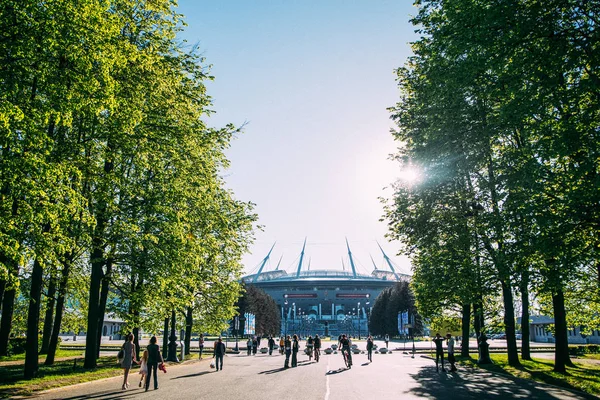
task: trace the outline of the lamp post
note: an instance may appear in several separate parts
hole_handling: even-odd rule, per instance
[[[368,292],[366,295],[366,304],[365,302],[366,307],[365,312],[366,310],[366,320],[367,334],[369,337],[370,333],[369,314],[369,310],[370,300],[369,302],[370,295]]]
[[[361,340],[361,326],[360,305],[362,303],[358,302],[357,308],[358,312],[358,340]]]
[[[284,339],[287,335],[287,332],[288,316],[289,309],[288,304],[288,296],[286,293],[284,296],[285,301],[284,302],[284,326]]]

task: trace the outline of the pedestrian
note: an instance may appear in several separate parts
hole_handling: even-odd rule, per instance
[[[272,355],[273,350],[275,345],[275,341],[272,336],[269,336],[268,345],[269,351],[269,355]]]
[[[373,339],[371,335],[369,335],[367,339],[366,348],[368,356],[368,361],[371,362],[372,362],[372,356],[373,344]]]
[[[138,386],[141,387],[143,382],[145,388],[145,378],[147,377],[148,369],[147,365],[148,357],[148,350],[144,350],[143,354],[140,361],[140,368],[139,373],[141,376],[140,381]]]
[[[256,355],[258,347],[258,340],[256,336],[254,336],[252,340],[252,354],[255,355]]]
[[[280,337],[279,344],[279,351],[281,355],[283,355],[285,350],[285,339],[283,335]]]
[[[448,356],[447,356],[449,364],[450,364],[450,371],[453,372],[457,371],[457,369],[455,366],[455,362],[456,362],[454,354],[454,349],[455,341],[450,333],[447,333],[446,338],[447,336],[447,350]]]
[[[285,359],[284,368],[289,368],[289,363],[291,352],[291,342],[290,337],[288,334],[285,339],[284,345],[285,353]]]
[[[299,341],[298,337],[295,333],[293,336],[292,345],[292,357],[291,366],[296,368],[297,364],[297,354],[299,350]]]
[[[252,352],[252,350],[253,342],[251,337],[249,337],[247,343],[247,355],[250,356]]]
[[[389,346],[389,336],[390,335],[386,334],[384,340],[385,340],[386,348],[390,347]]]
[[[126,337],[126,341],[122,347],[123,353],[123,359],[121,365],[124,370],[124,377],[122,386],[122,390],[129,388],[128,375],[133,363],[136,362],[135,353],[135,346],[133,342],[135,336],[131,333]]]
[[[164,363],[161,352],[160,353],[160,348],[157,344],[157,340],[155,336],[152,336],[149,345],[147,346],[148,356],[147,367],[148,365],[148,373],[146,378],[145,387],[145,391],[148,391],[151,378],[154,373],[154,390],[158,390],[158,378],[157,369],[160,360],[160,364]]]
[[[314,344],[314,353],[316,362],[319,362],[320,357],[321,341],[318,334],[315,335]]]
[[[261,335],[258,335],[257,338],[257,347],[260,348],[260,343],[262,338]]]
[[[436,371],[439,372],[438,365],[439,365],[439,361],[441,358],[441,362],[442,370],[445,371],[444,366],[444,361],[443,344],[444,338],[441,337],[440,333],[437,333],[435,337],[431,340],[435,343],[436,347]]]
[[[223,370],[223,359],[226,351],[226,347],[224,343],[223,344],[222,339],[220,336],[217,341],[217,343],[214,350],[213,358],[216,358],[216,371],[219,371],[219,369]]]
[[[199,359],[203,359],[202,358],[204,346],[204,339],[203,334],[200,334],[199,339]]]

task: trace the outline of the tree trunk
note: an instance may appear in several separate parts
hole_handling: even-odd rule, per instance
[[[44,365],[53,365],[57,348],[58,348],[58,340],[60,332],[64,310],[65,299],[66,295],[69,276],[72,262],[74,258],[74,254],[69,254],[63,263],[63,268],[61,274],[61,280],[59,285],[58,294],[56,305],[56,314],[54,319],[54,323],[47,356]]]
[[[14,308],[14,303],[16,295],[16,288],[5,280],[5,288],[2,303],[2,311],[0,323],[0,356],[8,356],[8,349],[9,339],[12,328],[12,323]],[[2,256],[0,261],[5,265],[9,266],[10,272],[15,278],[18,274],[18,266],[11,260],[4,256]]]
[[[552,296],[554,314],[555,332],[555,363],[554,370],[555,372],[566,373],[566,366],[573,366],[569,356],[568,345],[568,339],[566,317],[566,313],[564,301],[564,294],[562,290],[555,292]]]
[[[0,303],[1,305],[2,301],[6,284],[6,280],[2,279],[0,281]]]
[[[0,356],[8,356],[8,347],[9,339],[12,327],[12,320],[14,309],[14,301],[16,293],[16,289],[13,287],[5,291],[3,300],[2,305],[2,315],[0,323]]]
[[[48,287],[47,302],[44,321],[43,333],[40,354],[46,354],[48,353],[50,338],[53,329],[53,322],[54,310],[56,298],[56,277],[54,271],[51,271]]]
[[[478,300],[474,304],[473,302],[474,326],[476,337],[479,337],[481,333],[484,329],[484,320],[482,302]]]
[[[140,336],[140,328],[136,326],[133,330],[134,339],[133,343],[135,347],[134,348],[136,355],[136,359],[140,361],[140,344],[139,340]],[[137,315],[136,315],[134,320],[137,320],[137,316],[139,315],[139,312],[136,312]]]
[[[37,375],[38,369],[38,336],[39,324],[40,304],[43,279],[43,269],[38,257],[34,261],[31,279],[30,298],[28,310],[27,325],[26,352],[24,371],[24,379],[32,379]]]
[[[529,318],[530,320],[529,307],[529,293],[528,289],[529,281],[529,267],[526,267],[522,274],[521,289],[521,299],[522,305],[521,326],[522,341],[521,352],[521,358],[525,360],[531,360],[530,347],[530,325]]]
[[[185,355],[189,355],[190,353],[191,337],[193,325],[193,318],[192,307],[188,307],[187,309],[186,318],[186,327],[184,345],[185,343]]]
[[[462,331],[461,352],[461,356],[465,357],[469,357],[469,343],[470,323],[471,315],[470,311],[471,309],[471,305],[467,303],[462,306]]]
[[[521,366],[518,356],[518,351],[516,343],[515,314],[514,309],[512,289],[509,282],[505,281],[501,282],[504,306],[504,321],[506,337],[508,358],[509,365],[516,367]]]
[[[99,304],[98,315],[98,326],[97,349],[97,358],[101,357],[100,356],[100,348],[102,337],[103,324],[110,284],[110,279],[112,271],[112,258],[108,258],[106,264],[106,271],[107,272],[103,273],[101,287]]]
[[[168,344],[168,340],[169,320],[169,316],[165,317],[163,335],[163,340],[162,355],[164,360],[168,359],[167,358]]]

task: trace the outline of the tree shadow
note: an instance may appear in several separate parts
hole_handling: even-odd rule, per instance
[[[172,380],[184,378],[187,378],[196,377],[211,373],[211,371],[200,371],[202,372],[191,374],[179,376],[170,379]]]
[[[84,395],[80,395],[69,397],[64,398],[61,400],[74,400],[95,399],[108,400],[128,398],[128,397],[137,396],[144,392],[143,388],[136,390],[128,390],[124,391],[120,390],[106,390],[88,394]]]
[[[418,383],[418,386],[411,388],[408,392],[419,397],[434,399],[471,399],[475,400],[488,399],[554,399],[558,398],[581,399],[597,399],[596,397],[580,392],[568,392],[561,388],[553,386],[541,386],[542,384],[528,380],[516,378],[502,374],[497,374],[481,370],[475,371],[467,369],[462,369],[455,373],[437,372],[434,366],[428,366],[420,369],[418,373],[409,375]]]

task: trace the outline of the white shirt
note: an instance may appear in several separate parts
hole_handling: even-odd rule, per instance
[[[448,354],[453,354],[454,352],[454,346],[455,342],[453,338],[452,337],[448,339],[447,348]]]

